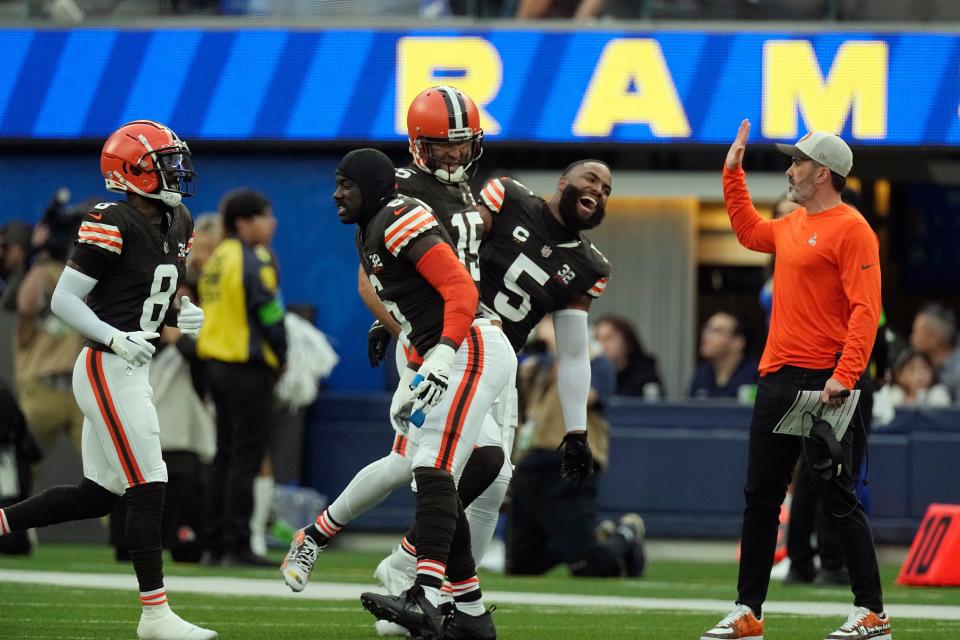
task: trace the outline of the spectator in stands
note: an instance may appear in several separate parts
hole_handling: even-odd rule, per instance
[[[938,383],[933,365],[928,356],[913,349],[907,349],[899,354],[894,365],[893,382],[885,386],[874,394],[873,416],[879,424],[887,424],[892,420],[898,407],[948,407],[951,403],[949,391],[945,385]]]
[[[741,387],[747,385],[756,385],[759,379],[758,362],[746,356],[748,343],[743,323],[735,314],[720,310],[709,317],[701,332],[699,353],[703,361],[697,369],[690,386],[689,395],[694,398],[737,398]]]
[[[249,523],[253,507],[253,484],[267,450],[269,429],[273,422],[273,388],[286,361],[287,339],[274,257],[269,248],[276,225],[270,201],[264,194],[248,189],[238,189],[225,195],[220,208],[226,239],[220,243],[204,266],[198,287],[206,320],[197,340],[197,353],[207,361],[210,390],[217,412],[217,448],[209,494],[206,564],[274,566],[272,562],[251,552]]]
[[[657,371],[657,363],[655,357],[645,352],[633,324],[625,318],[613,315],[600,317],[596,324],[596,337],[602,348],[605,356],[613,365],[616,371],[616,385],[614,393],[619,395],[642,396],[649,399],[659,399],[662,395],[662,383]]]
[[[31,493],[31,478],[30,467],[39,461],[42,455],[36,442],[29,432],[25,419],[13,394],[1,377],[0,380],[0,464],[3,468],[0,474],[0,508],[7,507],[28,498]],[[21,555],[29,554],[32,549],[27,530],[19,530],[0,536],[0,554]]]
[[[194,238],[193,246],[187,260],[187,281],[195,288],[205,264],[224,237],[222,220],[218,213],[206,213],[195,217]]]
[[[602,355],[591,360],[591,387],[587,418],[589,443],[594,455],[595,473],[580,486],[560,480],[561,455],[557,450],[566,433],[556,384],[555,341],[552,321],[548,316],[536,328],[540,349],[533,347],[535,354],[526,358],[518,372],[518,386],[523,403],[522,412],[525,416],[518,434],[513,459],[517,464],[512,483],[512,496],[508,517],[506,572],[517,575],[540,575],[565,562],[576,577],[641,577],[645,567],[645,553],[642,541],[646,529],[638,514],[626,514],[617,525],[606,522],[595,531],[598,478],[608,463],[609,426],[603,416],[603,405],[613,388],[614,375],[611,363]]]
[[[60,320],[49,308],[53,292],[66,265],[66,259],[80,221],[74,215],[45,215],[44,221],[37,225],[34,240],[37,244],[32,265],[18,288],[16,299],[17,317],[15,337],[15,368],[19,402],[31,431],[44,451],[49,451],[62,433],[68,437],[79,453],[83,423],[83,415],[74,397],[72,383],[74,364],[84,344],[84,338]]]
[[[2,307],[7,310],[14,311],[16,307],[16,292],[20,282],[26,272],[27,264],[31,251],[32,226],[28,223],[17,221],[11,221],[0,227],[0,295],[2,295]]]
[[[928,357],[934,366],[939,381],[947,387],[954,403],[960,402],[960,350],[956,346],[957,327],[955,312],[939,304],[930,304],[922,309],[915,317],[909,341],[912,348]]]
[[[516,17],[522,19],[563,18],[572,18],[576,20],[599,18],[603,15],[607,0],[519,0]]]

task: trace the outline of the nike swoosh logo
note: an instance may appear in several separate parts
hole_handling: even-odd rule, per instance
[[[866,270],[876,265],[874,264],[876,263],[872,264],[861,265],[861,269],[864,270]]]
[[[98,221],[102,219],[102,214],[98,214],[90,213],[90,217]]]
[[[409,207],[409,205],[406,205],[394,211],[394,216],[399,216],[406,211]]]

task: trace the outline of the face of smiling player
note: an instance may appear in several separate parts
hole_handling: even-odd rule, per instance
[[[598,162],[586,162],[575,166],[562,176],[558,184],[560,196],[558,207],[565,226],[572,230],[590,229],[599,225],[605,214],[605,207],[611,191],[612,176],[608,166]]]

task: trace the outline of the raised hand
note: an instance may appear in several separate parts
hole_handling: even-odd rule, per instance
[[[727,153],[725,165],[728,170],[733,170],[739,168],[742,164],[750,129],[750,123],[748,119],[744,119],[740,124],[737,134]]]

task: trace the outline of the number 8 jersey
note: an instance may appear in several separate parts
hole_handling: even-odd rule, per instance
[[[481,305],[486,313],[495,313],[503,322],[503,329],[517,352],[523,348],[532,329],[547,314],[567,307],[575,300],[585,295],[597,298],[604,292],[610,273],[610,265],[604,256],[579,232],[569,230],[555,219],[544,200],[516,181],[506,177],[489,180],[481,192],[481,199],[492,214],[492,225],[480,246],[481,284]]]
[[[98,281],[86,301],[91,310],[104,322],[121,331],[157,331],[164,322],[180,282],[185,275],[185,263],[193,242],[193,221],[187,209],[181,205],[164,213],[156,224],[126,202],[106,202],[97,205],[83,217],[70,261],[75,268]],[[88,340],[88,347],[104,350],[110,350],[97,342]]]

